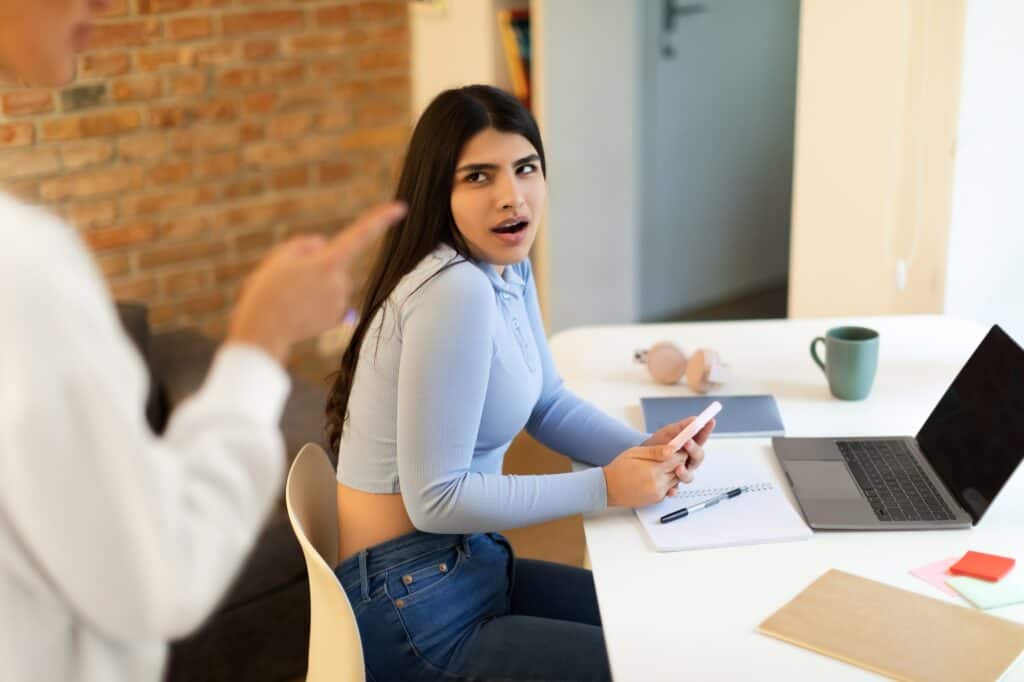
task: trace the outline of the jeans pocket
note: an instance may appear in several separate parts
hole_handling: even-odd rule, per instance
[[[480,623],[506,613],[505,576],[505,553],[484,536],[474,536],[470,553],[460,547],[451,549],[448,555],[456,561],[455,569],[447,571],[442,578],[437,579],[438,564],[444,560],[432,555],[429,561],[418,560],[407,565],[393,567],[386,583],[388,596],[410,644],[423,661],[441,670],[446,670],[458,648],[476,629]]]
[[[462,551],[456,546],[436,551],[412,561],[389,569],[385,578],[388,594],[394,599],[402,599],[404,604],[410,604],[429,595],[431,591],[443,587],[445,582],[453,579],[458,573],[464,560]]]

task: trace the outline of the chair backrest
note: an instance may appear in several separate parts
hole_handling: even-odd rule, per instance
[[[291,467],[286,486],[286,504],[291,525],[303,551],[309,577],[310,601],[310,631],[307,682],[344,682],[365,680],[364,662],[358,626],[350,603],[332,568],[338,561],[338,533],[335,472],[326,454],[320,446],[309,442],[300,450]]]

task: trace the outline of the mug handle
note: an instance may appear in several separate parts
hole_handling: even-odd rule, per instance
[[[811,343],[810,348],[810,352],[813,360],[824,373],[826,370],[825,364],[818,356],[816,345],[819,342],[825,343],[825,337],[816,337]]]

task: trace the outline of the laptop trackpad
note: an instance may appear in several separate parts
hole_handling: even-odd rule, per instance
[[[835,500],[846,499],[862,499],[862,495],[855,483],[845,464],[841,462],[819,461],[787,461],[786,467],[795,489],[806,498]]]

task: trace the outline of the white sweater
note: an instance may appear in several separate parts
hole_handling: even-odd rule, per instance
[[[235,345],[222,347],[201,391],[176,410],[163,437],[154,436],[143,416],[148,382],[143,362],[122,329],[106,287],[73,230],[54,217],[0,194],[0,681],[158,681],[164,665],[167,640],[184,635],[201,623],[233,578],[280,488],[283,469],[283,442],[277,426],[289,388],[288,376],[276,362],[257,348]]]

